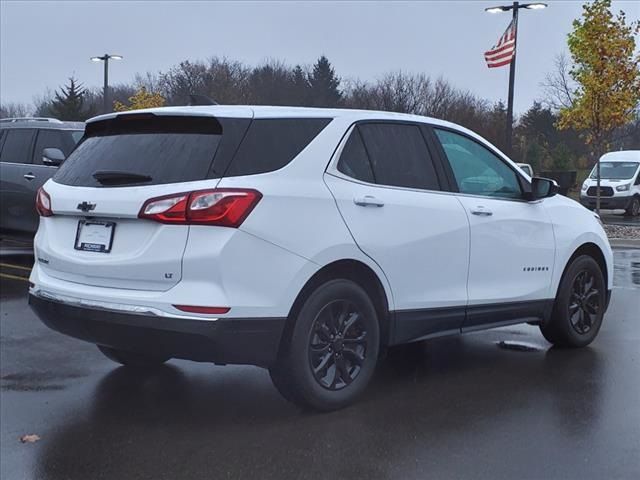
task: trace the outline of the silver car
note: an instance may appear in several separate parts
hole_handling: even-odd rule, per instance
[[[35,207],[35,198],[37,190],[56,172],[57,168],[75,147],[84,132],[84,122],[65,122],[48,118],[11,118],[0,120],[0,230],[3,236],[32,237],[37,229],[39,220]]]

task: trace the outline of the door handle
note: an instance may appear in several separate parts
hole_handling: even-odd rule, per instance
[[[23,175],[23,178],[30,181],[34,179],[35,179],[35,175],[34,175],[30,172],[28,173]]]
[[[354,198],[354,203],[359,206],[364,206],[364,207],[368,206],[383,207],[385,202],[374,197],[369,195],[365,195],[364,197],[358,197]]]
[[[471,213],[474,215],[481,216],[492,216],[493,212],[489,210],[488,211],[485,207],[479,206],[474,209],[471,209]]]

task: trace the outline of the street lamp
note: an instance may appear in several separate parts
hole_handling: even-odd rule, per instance
[[[91,60],[95,62],[104,62],[104,75],[103,98],[103,113],[109,113],[108,90],[108,64],[110,59],[117,60],[121,60],[124,58],[120,55],[106,54],[106,53],[102,56],[97,56],[91,57]]]
[[[513,57],[510,63],[509,88],[508,97],[507,126],[506,138],[507,154],[512,155],[513,107],[515,71],[517,49],[516,48],[518,32],[518,13],[519,9],[537,10],[546,8],[548,5],[542,2],[522,3],[516,1],[509,5],[497,6],[485,8],[485,11],[489,13],[497,13],[506,12],[512,10],[514,28],[516,33],[514,44]]]

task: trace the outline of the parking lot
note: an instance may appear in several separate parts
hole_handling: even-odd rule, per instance
[[[640,308],[640,250],[617,250],[615,284],[612,302],[599,338],[587,349],[567,351],[550,348],[534,326],[522,326],[419,343],[392,350],[381,366],[373,383],[360,403],[342,411],[322,415],[303,412],[285,401],[272,386],[266,371],[253,367],[223,367],[175,360],[147,375],[129,371],[106,360],[94,347],[48,330],[31,314],[26,302],[29,257],[3,256],[1,287],[1,449],[2,479],[45,479],[340,478],[545,478],[638,478],[640,474]],[[22,444],[19,439],[24,434],[37,434],[40,441]]]

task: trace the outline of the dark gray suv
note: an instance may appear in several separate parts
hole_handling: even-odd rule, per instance
[[[0,120],[0,230],[4,236],[31,237],[38,228],[39,217],[35,209],[35,198],[37,190],[56,172],[57,168],[71,152],[84,133],[84,122],[65,122],[48,118],[12,118]]]

